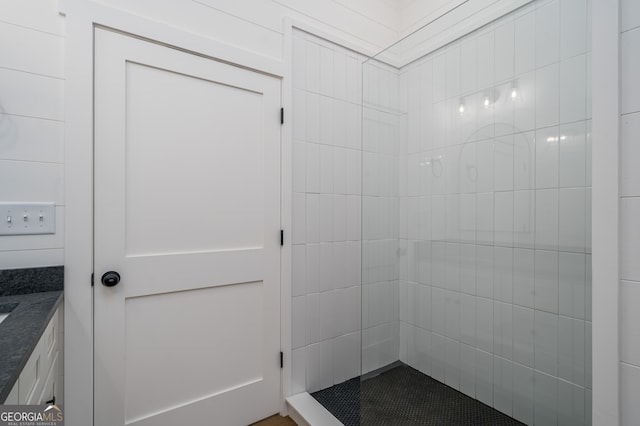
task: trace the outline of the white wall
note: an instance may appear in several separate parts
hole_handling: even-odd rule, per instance
[[[361,64],[363,56],[304,32],[295,30],[293,40],[293,233],[292,343],[293,353],[292,393],[317,391],[360,375],[360,322],[361,178],[360,120],[361,112]]]
[[[554,0],[533,3],[406,67],[402,79],[407,98],[407,138],[401,165],[408,170],[401,183],[401,253],[407,251],[401,259],[401,359],[435,378],[527,424],[585,424],[591,410],[591,224],[590,124],[588,19],[590,2],[586,0]],[[517,98],[510,97],[515,86]]]
[[[640,55],[640,2],[633,0],[622,0],[620,14],[620,68],[621,72],[620,89],[620,103],[621,107],[620,126],[621,135],[620,144],[620,277],[620,337],[621,423],[626,426],[637,425],[640,421],[640,407],[637,402],[640,391],[640,333],[638,329],[640,322],[640,262],[640,182]]]
[[[55,235],[15,236],[0,237],[0,269],[41,266],[62,265],[64,260],[63,246],[64,232],[64,119],[63,101],[64,81],[63,57],[64,47],[64,19],[57,13],[57,1],[45,2],[37,0],[9,0],[0,2],[0,98],[0,201],[56,202],[56,231]]]

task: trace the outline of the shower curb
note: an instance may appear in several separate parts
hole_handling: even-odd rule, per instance
[[[286,398],[287,405],[289,409],[289,416],[295,421],[298,426],[345,426],[306,391]]]

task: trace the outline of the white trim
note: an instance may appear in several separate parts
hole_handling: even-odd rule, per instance
[[[284,74],[281,87],[281,102],[284,109],[284,122],[281,131],[281,225],[284,232],[284,244],[281,255],[281,335],[282,349],[284,356],[284,365],[282,373],[282,393],[283,399],[280,414],[284,416],[288,413],[285,397],[291,393],[292,381],[292,249],[292,211],[293,179],[293,111],[292,54],[292,28],[284,24],[283,51]]]
[[[308,33],[332,43],[366,56],[372,56],[379,52],[374,50],[360,46],[340,36],[338,32],[328,32],[306,22],[288,17],[284,17],[285,38],[292,35],[290,30],[294,28]],[[285,58],[287,54],[285,51]]]
[[[65,93],[65,276],[64,345],[66,349],[64,358],[65,421],[70,425],[91,425],[93,421],[93,319],[91,277],[93,270],[93,192],[92,184],[93,166],[93,123],[92,114],[93,72],[92,68],[93,28],[84,5],[78,4],[66,18],[65,70],[66,74]]]
[[[147,39],[198,55],[207,57],[275,76],[282,77],[284,73],[283,62],[277,59],[209,38],[197,35],[159,22],[86,0],[60,0],[59,10],[66,15],[75,13],[80,10],[85,11],[84,18],[95,24]],[[67,37],[74,36],[68,30]]]
[[[592,103],[593,116],[592,129],[592,195],[592,237],[593,241],[592,276],[592,323],[593,425],[620,425],[619,394],[619,232],[619,52],[619,1],[593,0],[592,27],[592,86],[593,90]]]

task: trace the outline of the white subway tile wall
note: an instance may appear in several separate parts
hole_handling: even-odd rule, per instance
[[[0,3],[0,44],[2,51],[0,58],[0,191],[1,201],[54,202],[56,206],[56,233],[51,235],[21,236],[0,238],[0,269],[6,269],[58,265],[64,263],[64,32],[64,18],[57,13],[57,2],[44,3],[33,0],[11,0]]]
[[[591,423],[591,359],[590,106],[589,0],[550,0],[533,3],[401,69],[398,108],[399,137],[398,194],[400,360],[525,423],[539,425]],[[640,298],[640,270],[633,261],[640,255],[640,221],[640,193],[632,169],[623,185],[635,199],[624,198],[622,222],[628,226],[623,251],[624,287],[630,298]],[[367,92],[385,91],[382,77],[364,80],[365,114],[363,141],[375,144],[381,134],[377,120],[367,121]],[[640,131],[639,106],[623,118],[623,130],[629,138],[624,148],[633,154]],[[629,52],[628,77],[639,74],[635,70],[640,40],[630,32],[624,47]],[[366,151],[363,181],[365,196],[379,185],[382,168],[368,175]],[[389,206],[363,201],[363,220],[368,221],[386,213]],[[640,339],[623,346],[629,368],[639,363]],[[390,262],[381,248],[375,255],[363,251],[363,261],[371,257],[381,269]],[[370,302],[368,317],[395,310],[396,299],[389,295],[379,313],[373,311]],[[634,312],[628,312],[622,323],[635,324]],[[630,92],[626,104],[633,105],[640,97]],[[373,266],[365,263],[363,271],[373,271]]]
[[[638,77],[640,70],[640,61],[637,53],[640,48],[640,3],[634,0],[620,0],[621,12],[620,59],[621,78],[620,85],[621,112],[620,123],[621,135],[620,144],[620,235],[621,239],[620,264],[620,328],[621,350],[621,419],[624,426],[636,425],[640,416],[640,409],[637,402],[637,396],[640,391],[640,333],[638,333],[638,306],[640,302],[640,269],[637,264],[640,253],[640,178],[638,171],[640,152],[640,103],[637,98],[640,94],[640,84]]]
[[[293,290],[292,309],[293,355],[292,392],[313,392],[361,375],[361,205],[362,201],[361,182],[362,165],[361,134],[361,65],[363,56],[304,32],[295,30],[293,40],[293,136]],[[372,297],[387,297],[387,294],[376,294]]]

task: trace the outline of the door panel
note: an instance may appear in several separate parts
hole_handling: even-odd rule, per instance
[[[276,78],[99,28],[95,36],[95,294],[95,425],[173,425],[178,423],[244,425],[277,412],[280,404],[280,250],[278,237],[280,226],[280,128],[279,124],[280,82]],[[120,273],[122,281],[114,287],[102,286],[100,276],[111,269]]]
[[[126,152],[127,197],[126,202],[127,255],[138,255],[263,247],[263,204],[264,147],[261,133],[264,123],[255,121],[264,109],[261,93],[134,63],[127,63]],[[219,120],[225,118],[238,121],[221,126]],[[179,104],[180,112],[174,109]]]

